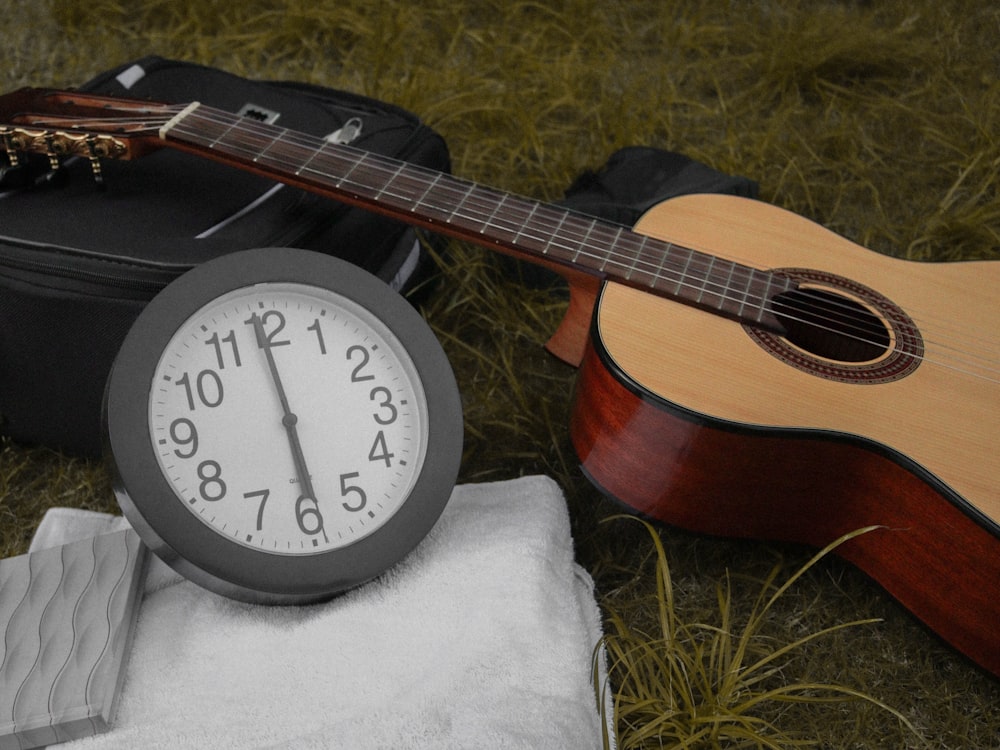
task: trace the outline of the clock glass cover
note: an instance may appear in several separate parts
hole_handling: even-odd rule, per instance
[[[453,375],[438,342],[414,308],[371,275],[336,259],[302,251],[268,249],[230,255],[190,271],[154,299],[133,326],[112,369],[105,405],[105,428],[120,506],[149,546],[176,569],[206,587],[237,598],[270,603],[309,601],[328,597],[377,575],[415,546],[438,518],[452,490],[461,450],[461,408]]]

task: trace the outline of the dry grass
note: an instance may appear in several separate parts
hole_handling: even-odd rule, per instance
[[[541,198],[554,200],[581,170],[598,167],[619,146],[644,144],[680,151],[722,170],[757,179],[764,199],[808,216],[872,249],[919,259],[1000,258],[1000,9],[972,0],[885,2],[834,0],[608,2],[448,1],[152,0],[134,4],[102,0],[13,0],[0,31],[0,87],[77,84],[103,69],[151,52],[213,64],[246,75],[333,85],[391,101],[417,112],[449,140],[456,174]],[[621,747],[754,747],[749,736],[704,734],[690,708],[712,697],[748,725],[780,748],[807,740],[817,747],[998,748],[1000,688],[921,628],[862,575],[835,559],[792,547],[708,539],[662,528],[652,538],[641,524],[600,521],[620,510],[594,492],[579,475],[567,432],[573,373],[540,350],[566,304],[558,292],[527,289],[481,250],[452,244],[443,263],[442,280],[424,309],[456,368],[466,409],[467,446],[461,480],[483,481],[542,471],[555,477],[567,490],[579,558],[594,574],[606,614]],[[22,552],[42,511],[51,504],[114,509],[102,467],[4,442],[0,451],[0,553]],[[744,687],[725,683],[724,665],[739,661]],[[780,696],[832,699],[821,704],[777,700]],[[746,690],[774,698],[749,704]],[[686,638],[689,657],[674,650]]]
[[[621,728],[621,749],[661,746],[676,748],[752,747],[761,750],[820,746],[822,740],[802,728],[774,718],[781,715],[781,707],[793,704],[815,707],[860,700],[885,712],[884,721],[898,723],[916,744],[924,741],[912,723],[900,712],[871,695],[842,683],[799,681],[794,675],[795,654],[838,632],[876,623],[876,618],[838,623],[789,640],[768,634],[775,605],[808,570],[839,545],[873,528],[861,529],[838,540],[813,556],[781,584],[776,583],[783,566],[775,564],[765,577],[742,625],[734,618],[733,591],[729,575],[716,586],[717,613],[713,621],[689,620],[677,602],[666,552],[656,529],[643,520],[652,542],[655,589],[655,632],[635,628],[634,620],[608,601],[607,633],[595,654],[608,660],[610,676],[599,688],[613,690],[614,717]]]

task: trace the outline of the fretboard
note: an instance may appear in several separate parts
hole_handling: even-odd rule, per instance
[[[194,103],[183,110],[160,130],[161,137],[219,161],[231,163],[269,177],[441,233],[510,253],[521,258],[547,261],[683,302],[750,324],[781,329],[769,305],[775,295],[795,288],[795,282],[785,277],[641,234],[622,226],[395,159]]]

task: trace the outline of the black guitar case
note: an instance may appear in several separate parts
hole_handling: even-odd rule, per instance
[[[293,246],[334,254],[372,272],[404,294],[412,291],[430,271],[428,256],[411,227],[239,170],[171,149],[162,149],[136,161],[104,161],[99,185],[87,159],[68,159],[53,173],[46,156],[21,157],[14,169],[0,148],[0,372],[0,433],[21,442],[42,444],[93,457],[100,454],[100,411],[106,375],[128,328],[150,298],[180,273],[210,258],[250,247]],[[451,169],[445,141],[414,115],[395,106],[347,92],[298,83],[247,80],[214,68],[149,56],[106,72],[78,88],[88,92],[176,103],[195,101],[441,171]]]

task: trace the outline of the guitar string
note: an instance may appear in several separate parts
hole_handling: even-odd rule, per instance
[[[416,179],[421,187],[425,187],[428,194],[432,188],[451,190],[453,185],[458,189],[451,192],[463,209],[469,204],[469,199],[476,191],[481,199],[486,193],[504,199],[522,201],[524,205],[532,207],[532,212],[537,215],[539,207],[544,211],[555,211],[561,225],[565,218],[564,211],[555,207],[550,207],[543,203],[539,203],[481,186],[449,176],[443,187],[436,184],[441,177],[440,173],[430,170],[408,169],[403,173],[403,167],[415,167],[402,162],[381,157],[359,149],[350,149],[337,145],[337,151],[354,151],[358,156],[350,160],[347,175],[353,174],[364,160],[374,163],[364,165],[363,170],[374,173],[380,170],[389,178],[382,180],[384,186],[380,191],[372,192],[370,182],[361,182],[346,180],[343,169],[326,172],[312,167],[312,163],[322,158],[342,158],[343,155],[325,148],[329,143],[282,128],[275,134],[273,125],[269,130],[262,130],[262,140],[268,144],[263,150],[251,149],[245,151],[245,156],[254,156],[257,162],[267,152],[273,150],[277,156],[285,151],[282,147],[286,145],[294,145],[308,150],[311,154],[307,167],[300,171],[307,171],[327,179],[340,177],[336,189],[341,190],[346,183],[360,189],[357,196],[370,199],[388,195],[415,209],[420,202],[407,195],[394,194],[386,190],[393,179],[402,174],[411,179]],[[226,136],[234,130],[245,132],[253,129],[258,123],[235,120],[221,113],[224,117],[215,119],[216,124],[225,125],[227,129]],[[996,371],[992,364],[983,364],[973,361],[966,361],[951,366],[955,369],[977,377],[985,377],[972,369],[979,368]],[[488,218],[484,221],[481,217],[468,214],[464,217],[482,225],[503,228],[489,222],[498,211],[497,201],[487,201],[489,213],[483,212]],[[744,295],[740,298],[727,296],[731,288],[719,285],[723,292],[707,292],[742,305],[751,300],[750,295]],[[843,326],[835,327],[818,324],[813,320],[803,319],[799,322],[839,334],[844,335]],[[203,133],[196,130],[185,131],[182,126],[181,130],[197,141],[207,142]],[[677,284],[685,284],[675,278],[668,278],[657,272],[647,272],[652,276]],[[846,337],[853,337],[865,342],[867,333],[861,332],[856,334],[848,333]],[[868,343],[880,349],[885,349],[883,342],[867,339]],[[458,212],[447,209],[438,209],[454,218],[461,216]],[[552,245],[551,240],[546,238],[534,238],[539,242],[546,245]],[[632,261],[631,267],[635,266],[638,260],[635,256],[622,256]],[[599,259],[603,259],[610,256],[606,253],[590,256]],[[285,159],[291,159],[293,151],[286,151]],[[632,232],[644,242],[650,239]],[[236,147],[229,145],[234,152],[238,152],[242,146]],[[960,350],[954,350],[967,357],[970,353]],[[903,351],[907,356],[917,356],[911,351]],[[412,172],[423,171],[424,179]],[[829,313],[830,305],[825,305],[822,311]],[[878,331],[881,335],[885,331],[879,323]],[[287,166],[283,158],[278,166]],[[760,297],[761,305],[768,299]],[[427,175],[431,176],[432,181],[425,180]],[[972,352],[972,359],[980,359]],[[507,232],[515,234],[508,226]],[[853,310],[848,309],[848,313],[853,316]],[[281,138],[282,133],[291,137]],[[642,262],[651,264],[653,262],[644,260]],[[750,267],[746,267],[750,271],[757,270]],[[210,119],[201,115],[201,119]],[[853,326],[854,317],[850,317]],[[432,207],[427,203],[428,210]],[[815,310],[821,310],[818,305]],[[606,246],[599,246],[605,250]],[[904,331],[903,338],[907,337]]]
[[[468,197],[472,191],[477,191],[476,196],[481,199],[486,195],[487,199],[481,216],[477,215],[474,220],[488,226],[492,226],[507,232],[510,237],[522,232],[523,219],[534,214],[534,218],[540,215],[537,209],[543,211],[561,211],[559,209],[488,188],[483,188],[474,184],[458,184],[462,181],[451,179],[444,183],[443,188],[447,190],[452,190],[452,206],[460,202],[465,210],[471,205]],[[390,176],[388,180],[378,180],[386,186],[399,176],[403,176],[410,182],[416,182],[419,187],[425,189],[425,196],[431,192],[431,187],[436,188],[440,191],[442,187],[436,183],[441,176],[439,173],[428,170],[423,175],[429,175],[431,179],[402,171],[403,164],[395,160],[381,159],[375,155],[367,154],[365,171],[372,172],[382,171],[381,177]],[[855,309],[840,304],[838,300],[832,303],[828,302],[815,306],[813,311],[818,311],[822,315],[826,315],[828,319],[838,324],[834,329],[829,326],[817,325],[815,321],[802,319],[804,323],[833,331],[841,334],[845,333],[844,317],[835,310],[840,306],[847,317],[848,331],[852,326],[856,332],[856,338],[871,341],[867,332],[871,330],[877,330],[880,335],[884,335],[885,329],[880,321],[873,321],[877,328],[857,328]],[[956,365],[956,369],[968,371],[972,368],[997,369],[986,359],[978,355],[979,351],[985,351],[985,347],[980,346],[965,352],[950,346],[953,353],[957,351],[956,361],[962,358],[966,359],[961,366]],[[498,203],[513,200],[515,207],[521,203],[521,220],[514,221],[512,225],[506,226],[490,220],[495,216],[503,216],[498,210]],[[667,247],[671,247],[670,243],[652,240],[644,235],[627,232],[620,237],[626,238],[631,236],[633,240],[641,240],[642,243],[651,242],[660,242]],[[450,209],[442,209],[424,201],[423,197],[415,203],[424,206],[429,210],[436,208],[442,213],[450,214]],[[327,178],[343,174],[343,170],[337,170],[326,172],[315,168],[316,173]],[[552,224],[558,221],[563,227],[570,226],[569,222],[562,224],[564,216],[560,213],[553,213]],[[608,224],[602,225],[595,225],[603,231],[610,232],[619,231],[615,225]],[[662,259],[657,263],[658,273],[660,279],[666,278],[670,283],[677,283],[677,279],[664,277],[659,271],[662,266]],[[405,203],[410,204],[414,200],[409,194],[396,194]],[[911,343],[905,331],[898,331],[894,332],[900,336],[904,344]],[[360,156],[350,163],[353,170],[364,154],[359,151]],[[729,298],[738,302],[752,301],[750,297],[739,298]],[[798,309],[809,314],[809,305],[799,305]],[[883,348],[882,342],[877,340],[871,342],[873,346]],[[354,182],[355,186],[368,187],[370,183],[360,182]],[[588,235],[595,223],[583,225],[588,227],[586,231]],[[594,222],[592,217],[579,217],[579,219]],[[549,243],[547,238],[539,238],[539,243]],[[752,273],[757,270],[747,266],[746,272]],[[448,183],[457,183],[458,187],[456,192],[454,187]],[[600,249],[606,250],[607,245],[601,244]],[[490,218],[484,221],[482,217],[488,214]],[[566,237],[568,233],[561,230],[562,236]],[[309,143],[308,148],[316,148],[313,144]],[[383,188],[379,194],[389,192]],[[339,157],[334,153],[326,156]],[[729,287],[720,287],[729,292]],[[709,290],[710,294],[720,294]],[[356,169],[355,172],[362,172],[362,169]],[[686,248],[677,248],[686,252]],[[571,239],[579,240],[579,236]],[[467,210],[466,216],[471,216]],[[650,263],[654,261],[643,261]],[[978,373],[969,372],[974,375]]]
[[[384,164],[367,165],[363,170],[371,174],[380,170],[392,173],[390,180],[381,180],[386,185],[398,176],[405,176],[416,180],[419,187],[425,188],[425,194],[421,200],[414,202],[410,196],[383,190],[373,194],[370,183],[344,180],[338,182],[338,190],[346,184],[366,189],[358,192],[378,197],[384,194],[390,195],[400,202],[410,205],[414,211],[429,193],[431,186],[440,190],[451,190],[454,200],[445,202],[450,205],[462,203],[464,207],[469,205],[470,198],[476,193],[475,200],[482,206],[485,192],[498,199],[485,202],[482,215],[487,215],[491,218],[484,221],[480,216],[468,212],[463,215],[450,209],[423,203],[425,215],[436,212],[444,216],[447,221],[464,218],[485,227],[507,232],[508,236],[534,240],[544,246],[543,255],[555,245],[551,231],[540,237],[532,237],[523,230],[523,222],[515,219],[510,219],[510,226],[503,226],[490,219],[503,216],[498,209],[501,203],[513,201],[522,204],[522,216],[534,215],[536,223],[547,212],[552,213],[558,210],[550,219],[563,223],[568,213],[577,221],[584,221],[588,226],[586,234],[590,234],[595,228],[614,233],[618,230],[614,225],[603,225],[592,218],[561,211],[520,197],[468,183],[463,187],[456,187],[446,183],[440,186],[435,184],[441,176],[438,172],[428,171],[427,175],[432,175],[432,183],[401,171],[405,163],[387,160]],[[602,254],[590,253],[589,257],[595,260],[610,260],[624,267],[625,261],[629,261],[630,271],[638,275],[646,274],[656,281],[665,281],[679,287],[686,286],[705,295],[718,297],[720,301],[737,303],[742,308],[748,306],[762,308],[768,301],[788,318],[791,306],[767,297],[754,295],[748,292],[738,296],[732,296],[732,287],[725,284],[715,283],[716,290],[711,288],[713,282],[694,284],[683,279],[697,270],[697,265],[689,265],[686,270],[682,270],[679,277],[664,276],[663,260],[656,261],[654,271],[638,268],[639,262],[651,266],[655,263],[642,255],[618,255],[626,260],[618,261],[613,258],[615,254],[606,252]],[[880,334],[885,330],[879,323],[877,327],[859,328],[854,308],[845,308],[845,315],[841,316],[837,327],[829,330],[840,333],[852,326],[856,329],[855,337],[867,341],[874,331]],[[311,140],[300,139],[299,145],[310,150],[309,167],[298,172],[308,171],[324,178],[336,177],[344,174],[344,170],[323,171],[313,167],[312,163],[326,157],[338,157],[336,153],[319,154],[313,153],[322,149],[323,143],[318,146]],[[243,150],[245,156],[252,157],[259,163],[263,154],[277,144],[286,144],[295,139],[295,131],[287,131],[293,138],[280,139],[280,133],[265,132],[263,140],[268,144],[264,149],[235,147],[230,145],[230,149],[237,152]],[[623,238],[631,238],[643,247],[648,243],[682,251],[699,258],[699,263],[713,258],[664,241],[631,232],[616,232]],[[730,269],[730,275],[753,277],[753,275],[767,273],[749,266],[736,266]],[[226,125],[230,133],[233,129],[247,130],[247,124],[227,118],[216,118],[216,123]],[[205,141],[203,133],[196,130],[185,130],[182,125],[178,130],[193,138]],[[352,159],[348,164],[351,168],[348,172],[357,171],[358,162],[367,155],[372,158],[368,152],[358,151],[360,158]],[[829,315],[836,312],[838,302],[815,307]],[[573,238],[564,230],[560,235],[567,239],[576,239],[577,256],[581,255],[580,248],[589,246],[580,242],[580,237]],[[289,160],[287,156],[278,160],[284,165]],[[808,306],[800,304],[799,309],[808,312]],[[590,245],[600,248],[606,251],[607,245]],[[281,148],[272,149],[280,157]],[[570,251],[575,246],[571,245],[563,249]],[[509,212],[512,208],[506,205],[505,210]],[[255,123],[248,123],[251,130]],[[448,182],[457,182],[452,177]],[[773,274],[774,278],[785,278]],[[720,311],[725,309],[720,305]]]
[[[272,126],[265,128],[254,121],[210,108],[203,108],[209,114],[197,113],[200,119],[224,125],[227,129],[226,134],[235,130],[244,134],[262,135],[261,141],[266,143],[265,149],[253,148],[245,150],[245,156],[252,157],[254,161],[259,161],[261,156],[273,147],[291,144],[305,148],[311,153],[308,165],[322,152],[327,142],[318,140],[311,136]],[[501,192],[483,188],[468,182],[464,188],[460,188],[463,202],[467,203],[473,191],[479,190],[481,200],[483,192],[490,192],[499,197],[499,202],[490,202],[486,208],[492,207],[490,218],[498,214],[499,204],[510,199],[528,206],[531,215],[537,214],[537,208],[542,208],[543,213],[552,210],[547,206]],[[724,292],[713,291],[704,286],[705,293],[717,295],[723,300],[738,301],[742,307],[749,303],[759,307],[763,306],[769,298],[763,297],[751,298],[749,294],[744,294],[742,299],[731,298],[727,296],[731,290],[728,286],[718,285]],[[484,226],[506,231],[514,237],[527,236],[523,230],[523,221],[514,220],[511,227],[503,227],[488,220],[484,222],[479,218],[474,219],[470,213],[464,217],[476,221]],[[430,187],[437,187],[436,182],[442,176],[438,173],[428,171],[427,174],[433,175],[433,181],[428,184],[422,175],[418,180],[419,186],[426,187],[424,195],[416,204],[410,196],[394,194],[396,198],[412,204],[411,211],[431,192]],[[386,186],[393,178],[403,175],[413,178],[413,174],[406,174],[411,170],[402,170],[406,163],[386,160],[386,166],[374,165],[377,167],[391,170],[392,174],[389,180],[383,181]],[[680,286],[684,285],[693,286],[682,280],[688,273],[681,271],[681,280],[664,277],[662,273],[663,259],[657,262],[657,270],[653,272],[645,271],[657,280],[664,279]],[[373,156],[365,152],[356,150],[357,156],[350,162],[351,172],[365,156]],[[309,168],[310,171],[327,178],[343,175],[343,170],[332,172],[323,172]],[[641,257],[644,264],[653,264],[641,256],[624,256],[632,260],[631,269],[635,270]],[[643,243],[651,241],[655,244],[664,242],[641,235],[626,233],[624,237],[641,237]],[[436,209],[451,219],[457,218],[461,215],[446,208]],[[543,252],[553,244],[551,239],[535,238],[541,244],[546,246]],[[203,139],[203,134],[197,131],[186,131],[189,136]],[[848,310],[849,315],[848,323],[852,325],[856,322],[852,310]],[[592,255],[595,259],[609,259],[613,256],[606,253],[602,256]],[[746,267],[746,274],[760,273],[757,269]],[[453,189],[448,183],[456,181],[451,179],[440,188],[447,190]],[[339,156],[335,153],[326,152],[321,155],[326,158]],[[859,328],[859,336],[865,337],[871,334]],[[353,183],[357,187],[370,187],[365,183]],[[588,234],[599,224],[592,222]],[[431,210],[432,206],[426,204],[425,214]],[[831,305],[827,305],[823,308],[829,313]],[[665,242],[667,248],[677,247]],[[689,253],[694,252],[684,248],[678,248]],[[338,185],[342,186],[346,180],[341,180]],[[370,167],[366,167],[367,171],[372,171]],[[547,233],[546,237],[551,237],[551,233]],[[877,330],[882,331],[881,325]]]
[[[300,171],[308,171],[326,179],[341,177],[335,189],[342,190],[345,183],[360,189],[357,196],[369,200],[389,196],[406,205],[414,212],[421,205],[421,201],[433,192],[450,191],[457,205],[464,209],[474,194],[477,201],[492,195],[496,200],[490,200],[481,215],[462,214],[449,208],[435,207],[437,211],[455,218],[461,217],[487,228],[505,232],[522,241],[531,239],[547,248],[552,248],[559,234],[531,237],[525,231],[522,223],[510,217],[510,227],[493,223],[504,203],[515,202],[528,212],[521,219],[537,222],[543,217],[561,226],[570,216],[571,222],[581,220],[589,224],[584,237],[561,235],[564,239],[575,240],[576,257],[585,249],[589,258],[606,263],[615,263],[651,277],[680,287],[687,286],[740,306],[774,304],[773,298],[748,294],[731,297],[731,287],[710,280],[705,284],[695,285],[685,280],[688,271],[682,271],[680,278],[663,276],[664,259],[650,260],[643,255],[648,244],[666,250],[679,249],[691,254],[695,251],[624,229],[565,209],[482,186],[474,182],[447,175],[441,184],[442,173],[339,144],[333,150],[329,141],[288,129],[264,124],[208,107],[196,109],[197,119],[226,126],[227,130],[217,141],[235,131],[244,136],[252,134],[266,144],[264,148],[245,150],[244,155],[257,163],[269,150],[279,155],[287,145],[305,149],[313,154]],[[638,255],[626,255],[609,250],[606,244],[592,245],[587,242],[595,229],[616,233],[619,242],[623,238],[639,244]],[[172,117],[117,118],[116,123],[124,130],[130,125],[146,128],[164,125],[185,107],[165,107]],[[393,193],[386,188],[398,177],[416,180],[418,185],[425,188],[425,194],[416,201],[412,196]],[[369,183],[350,181],[346,178],[360,167],[362,161],[372,162],[363,167],[372,174],[383,172],[383,189],[373,192]],[[323,172],[313,168],[311,163],[319,159],[342,159],[352,156],[347,174],[340,171]],[[173,130],[186,135],[195,142],[211,148],[212,144],[201,131],[185,127],[186,117],[174,125]],[[975,361],[962,363],[966,369],[955,367],[974,376],[985,377],[967,368],[981,368],[991,372],[997,369],[989,359],[977,357],[974,351],[971,355]],[[800,322],[844,335],[844,326],[829,327],[803,318]],[[722,258],[749,273],[768,274],[774,273]],[[845,334],[864,341],[867,334],[860,328],[857,333]],[[856,319],[853,308],[845,307],[851,326]],[[814,310],[830,315],[830,305],[816,306]],[[236,156],[243,147],[226,143]],[[951,347],[952,351],[968,358],[971,353]],[[870,345],[885,348],[881,342],[869,340]],[[720,291],[708,290],[707,284],[715,284]],[[637,269],[640,263],[656,270]],[[570,245],[560,249],[570,252],[575,248]],[[288,151],[285,159],[291,158],[294,152]],[[288,167],[282,160],[276,167]],[[426,210],[430,211],[434,206],[425,203]],[[878,333],[885,331],[879,323]],[[102,118],[101,123],[106,125],[108,120]],[[907,350],[907,356],[917,356]]]
[[[262,135],[262,141],[267,143],[266,148],[245,150],[245,156],[254,158],[258,162],[261,156],[275,145],[279,146],[278,153],[284,145],[295,145],[312,153],[308,163],[310,163],[322,154],[325,159],[342,157],[342,155],[325,148],[330,145],[328,141],[316,139],[311,136],[286,129],[269,126],[265,129],[261,124],[222,111],[203,107],[199,109],[209,111],[210,117],[199,114],[200,119],[224,125],[227,131],[219,139],[235,130],[245,135],[250,132],[260,131],[257,135]],[[498,225],[490,222],[498,212],[501,203],[512,200],[529,207],[533,218],[541,210],[542,214],[550,213],[559,218],[560,225],[566,220],[568,212],[559,208],[480,186],[474,183],[447,176],[443,189],[452,190],[453,186],[457,188],[461,197],[458,205],[464,207],[474,192],[480,200],[487,194],[499,197],[500,201],[493,200],[488,202],[487,207],[493,209],[485,221],[480,217],[475,217],[468,213],[464,218],[477,222],[485,228],[489,227],[504,229]],[[390,194],[387,188],[394,178],[403,175],[416,179],[421,186],[427,185],[424,197],[429,194],[442,174],[424,169],[424,176],[408,174],[415,165],[408,165],[404,162],[385,159],[358,149],[352,149],[357,155],[350,163],[349,176],[365,158],[376,163],[365,167],[369,172],[374,167],[390,173],[389,180],[383,180],[384,188],[373,196],[377,198],[384,194]],[[732,289],[727,285],[716,285],[723,292],[709,291],[707,283],[696,286],[684,281],[686,271],[682,272],[681,279],[662,276],[663,258],[656,263],[656,271],[643,271],[656,280],[665,280],[678,286],[678,294],[682,286],[700,288],[703,293],[718,296],[721,302],[731,301],[742,306],[752,302],[750,294],[746,293],[739,299],[728,296]],[[655,245],[660,244],[666,250],[679,247],[670,243],[626,230],[619,233],[619,237],[632,238],[641,238],[640,251],[644,250],[646,244],[651,242]],[[833,327],[819,324],[814,320],[800,319],[803,323],[845,336],[844,326]],[[635,271],[640,262],[652,265],[653,261],[647,260],[641,255],[620,256],[630,260],[630,272]],[[609,262],[617,254],[608,252],[607,245],[595,246],[604,251],[600,254],[588,253],[593,258]],[[554,245],[552,232],[533,239],[543,245],[543,254]],[[202,132],[196,130],[187,132],[190,138],[207,146],[213,146],[205,138]],[[411,206],[412,211],[421,203],[407,195],[396,194],[392,196]],[[370,199],[372,195],[370,183],[354,182],[353,186],[365,189],[358,194]],[[148,128],[152,119],[147,117],[141,121],[130,118],[120,118],[119,123],[132,122]],[[342,170],[330,173],[310,169],[313,173],[328,179],[344,174]],[[600,227],[605,230],[615,225],[604,225],[594,221],[587,231],[588,238],[594,228]],[[585,242],[577,238],[577,257],[581,254],[582,247],[593,248]],[[440,210],[453,219],[461,216],[458,212],[445,208]],[[519,221],[513,224],[518,227],[516,236],[528,237]],[[869,335],[858,328],[859,334],[849,333],[847,335],[863,340]],[[771,273],[764,271],[759,271],[751,266],[742,266],[750,273]],[[764,305],[770,298],[758,297],[759,301],[752,304]],[[881,342],[869,341],[873,346],[884,348]],[[338,184],[338,190],[348,181],[342,178]],[[426,183],[426,175],[432,175],[434,182]],[[184,107],[177,107],[172,110],[179,113]],[[829,314],[831,306],[825,305],[825,312]],[[882,334],[884,330],[879,323],[878,333]],[[239,149],[230,145],[230,149],[236,153]],[[796,319],[784,312],[786,319]],[[507,231],[514,234],[513,228],[507,227]],[[572,215],[576,218],[590,219],[591,218]],[[776,301],[771,297],[772,308]],[[905,352],[910,356],[916,356],[911,352]],[[693,252],[685,248],[679,248],[684,251]],[[850,317],[852,326],[855,317]],[[278,167],[286,166],[283,161]],[[725,311],[721,305],[718,310]],[[341,148],[342,152],[350,149]],[[292,157],[290,152],[286,159]],[[619,263],[616,257],[613,262]],[[369,196],[363,196],[366,191]],[[284,133],[285,139],[280,138]],[[411,168],[404,171],[407,166]],[[164,124],[169,121],[163,120]],[[808,309],[800,306],[804,310]],[[566,237],[565,233],[561,236]]]

